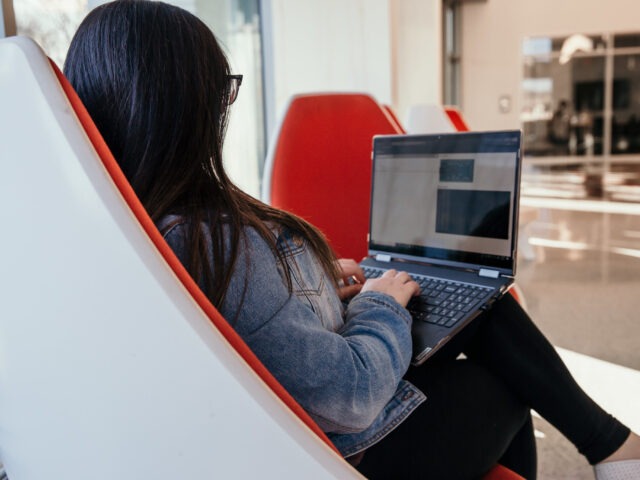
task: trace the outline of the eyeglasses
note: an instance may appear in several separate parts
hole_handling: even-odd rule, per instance
[[[229,82],[228,91],[228,104],[230,105],[234,103],[238,95],[239,90],[242,83],[243,78],[243,74],[236,74],[234,75],[228,75],[227,77]]]

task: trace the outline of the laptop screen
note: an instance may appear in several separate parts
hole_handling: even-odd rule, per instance
[[[387,253],[397,258],[401,258],[426,261],[430,263],[491,268],[514,274],[518,198],[519,192],[521,133],[517,131],[501,131],[424,135],[378,136],[374,138],[374,154],[369,248],[371,253]]]

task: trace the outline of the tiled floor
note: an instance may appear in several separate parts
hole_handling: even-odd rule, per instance
[[[560,351],[580,384],[608,410],[635,430],[640,430],[640,287],[640,204],[604,202],[583,200],[560,200],[524,197],[522,203],[521,253],[516,278],[525,295],[528,311],[536,323]],[[536,423],[539,453],[539,476],[540,480],[593,479],[591,469],[575,448],[544,420],[537,418]]]

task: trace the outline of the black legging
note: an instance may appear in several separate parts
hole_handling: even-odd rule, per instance
[[[534,409],[565,435],[592,464],[598,463],[620,447],[631,431],[604,411],[586,395],[574,380],[553,347],[537,328],[511,295],[506,295],[424,365],[409,370],[405,377],[426,393],[428,399],[388,436],[367,450],[358,468],[367,478],[394,479],[420,478],[453,480],[478,478],[498,462],[512,469],[529,480],[536,478],[536,453],[530,409]],[[467,360],[455,360],[460,352],[464,352]]]

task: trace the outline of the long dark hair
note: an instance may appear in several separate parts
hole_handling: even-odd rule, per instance
[[[287,284],[291,290],[291,274],[276,247],[272,226],[286,227],[307,240],[332,278],[338,278],[335,256],[320,232],[302,219],[264,204],[243,192],[231,182],[223,167],[222,150],[228,115],[230,87],[228,62],[215,37],[206,25],[193,15],[177,7],[160,2],[141,0],[120,0],[98,7],[89,13],[74,36],[64,66],[64,72],[82,100],[130,183],[153,220],[157,223],[168,214],[177,213],[187,219],[187,270],[203,287],[205,292],[216,306],[222,306],[246,227],[253,226],[269,244],[285,268]],[[203,229],[209,229],[213,244],[211,259]],[[226,228],[232,249],[225,256],[224,241]]]

